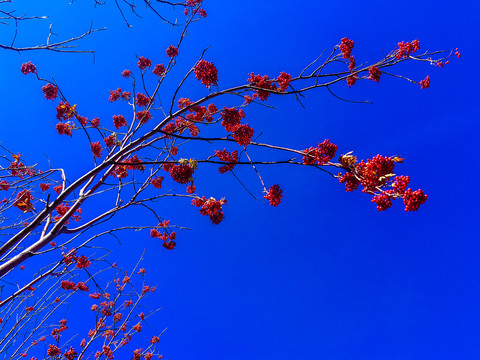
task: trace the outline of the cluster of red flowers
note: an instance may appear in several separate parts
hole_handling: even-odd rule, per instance
[[[53,218],[54,221],[57,221],[64,217],[70,208],[70,206],[66,203],[57,206],[55,209],[57,211],[58,215]],[[76,221],[81,221],[81,217],[82,209],[80,208],[76,210],[76,212],[70,218]],[[65,223],[68,224],[68,221]]]
[[[288,87],[291,80],[291,75],[282,71],[276,80],[280,88],[279,87],[279,91],[284,92]]]
[[[280,188],[278,184],[274,184],[276,185],[271,186],[268,192],[264,197],[265,199],[269,200],[271,206],[277,206],[280,204],[282,196],[283,191]]]
[[[144,111],[137,111],[136,114],[137,121],[138,119],[140,123],[143,124],[148,122],[148,120],[152,118],[152,116],[150,112],[146,110],[142,110]]]
[[[121,115],[114,115],[113,117],[113,121],[114,125],[118,130],[119,128],[127,125],[127,122],[125,118]]]
[[[261,89],[256,89],[253,94],[253,99],[259,99],[264,102],[270,95],[270,91],[277,91],[277,87],[272,80],[271,81],[267,75],[262,76],[260,75],[255,75],[253,72],[248,75],[251,76],[247,79],[250,84]]]
[[[21,72],[25,75],[26,75],[30,73],[36,73],[36,67],[32,62],[28,62],[21,65]]]
[[[348,68],[351,72],[355,69],[356,65],[355,58],[351,53],[353,49],[354,45],[354,41],[349,39],[345,37],[341,39],[341,43],[339,47],[341,54],[342,52],[342,57],[349,60],[349,64]],[[348,77],[347,78],[347,84],[349,87],[353,86],[358,79],[358,78],[357,74],[353,74]]]
[[[178,48],[173,45],[171,45],[166,49],[166,53],[167,57],[172,57],[170,58],[177,57],[179,53],[179,52]]]
[[[112,102],[116,101],[121,98],[126,101],[130,100],[131,94],[130,92],[124,91],[123,92],[120,87],[115,90],[111,90],[110,92],[109,101]]]
[[[164,164],[163,168],[170,173],[171,178],[175,181],[181,184],[186,184],[190,183],[193,179],[194,167],[187,163],[175,165],[171,163],[167,164]]]
[[[165,71],[165,66],[162,64],[157,64],[153,70],[152,73],[159,76],[164,75]]]
[[[117,142],[116,138],[117,137],[113,135],[109,135],[103,139],[105,144],[107,147],[111,147],[115,146],[116,142]]]
[[[238,152],[239,151],[235,150],[232,152],[230,152],[225,149],[221,151],[220,150],[216,150],[214,156],[219,157],[220,161],[227,162],[229,163],[220,167],[219,170],[220,173],[225,173],[232,170],[235,166],[238,160]]]
[[[100,143],[101,142],[94,142],[92,143],[91,144],[91,149],[93,154],[96,158],[100,158],[101,156],[102,151],[102,147]]]
[[[212,85],[217,86],[218,76],[218,72],[216,68],[212,62],[208,62],[202,59],[195,65],[194,70],[195,75],[197,79],[201,81],[209,90]]]
[[[240,124],[241,119],[245,117],[245,113],[241,109],[233,108],[225,108],[225,106],[220,115],[222,119],[221,125],[224,126],[227,131],[232,132],[232,135],[239,145],[243,145],[244,146],[249,144],[253,135],[254,131],[248,124]]]
[[[35,210],[31,201],[33,200],[33,196],[29,190],[25,189],[17,193],[14,205],[16,207],[20,210],[24,212],[30,212]]]
[[[403,198],[405,206],[405,211],[416,211],[427,199],[427,195],[421,190],[412,191],[412,189],[406,189],[410,181],[409,176],[395,176],[393,172],[396,162],[402,162],[403,159],[396,157],[385,157],[381,155],[377,155],[369,160],[356,163],[356,157],[349,155],[344,155],[338,160],[348,172],[341,176],[338,176],[340,183],[344,183],[347,192],[355,190],[361,183],[364,192],[374,195],[372,201],[377,204],[377,208],[380,212],[392,207],[392,201],[398,198]],[[388,185],[389,189],[383,190]]]
[[[369,69],[369,79],[378,83],[380,80],[381,73],[379,69],[377,67],[373,66],[372,65]]]
[[[114,169],[110,174],[111,176],[115,176],[120,179],[125,178],[129,175],[127,170],[137,170],[144,171],[145,169],[145,165],[143,164],[141,159],[136,154],[124,160],[123,160],[121,165],[117,165]]]
[[[430,78],[428,75],[426,78],[420,81],[420,83],[421,89],[425,89],[429,87],[430,85]]]
[[[146,68],[151,66],[152,62],[151,60],[144,58],[146,57],[141,56],[140,58],[139,56],[138,65],[137,63],[138,67],[142,70],[145,70]],[[131,76],[131,70],[128,76],[123,75],[123,76],[128,77],[130,74]],[[126,71],[128,71],[127,69]],[[125,71],[124,72],[125,74]]]
[[[349,39],[345,37],[341,39],[341,43],[339,47],[340,50],[344,59],[346,59],[350,58],[352,50],[354,46],[354,41]]]
[[[62,103],[64,102],[59,102],[56,109],[57,113],[56,118],[61,121],[66,121],[72,119],[76,114],[76,105],[71,106],[68,102]]]
[[[152,178],[151,183],[155,188],[160,189],[162,187],[162,183],[164,179],[164,177],[162,176],[160,177],[158,177]]]
[[[170,234],[166,231],[162,232],[156,229],[152,229],[150,232],[150,236],[154,238],[158,238],[164,241],[162,245],[164,247],[169,250],[173,250],[176,246],[176,242],[172,240],[176,239],[176,232],[171,230]],[[160,222],[158,225],[159,228],[165,228],[169,226],[171,221],[167,220],[166,221]]]
[[[306,165],[312,165],[316,163],[319,165],[323,165],[329,162],[335,155],[337,150],[337,146],[329,141],[327,138],[323,142],[318,144],[317,148],[311,147],[303,151],[304,155],[303,156],[303,163]]]
[[[396,53],[396,59],[407,58],[410,54],[411,53],[415,53],[416,51],[420,49],[419,41],[414,39],[411,43],[402,41],[403,42],[396,44],[398,45],[398,49]]]
[[[58,94],[58,87],[50,83],[45,85],[42,88],[42,90],[46,99],[49,100],[53,100],[57,98]]]
[[[145,107],[146,106],[151,102],[153,101],[153,98],[150,98],[146,96],[142,93],[137,93],[136,100],[136,104],[141,107]]]
[[[207,200],[204,195],[202,198],[197,197],[192,200],[192,205],[197,207],[201,207],[200,210],[200,214],[204,215],[209,216],[213,224],[219,224],[224,218],[224,214],[222,206],[228,202],[225,199],[217,200],[211,197]]]

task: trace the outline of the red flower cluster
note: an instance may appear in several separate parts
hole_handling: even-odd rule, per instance
[[[226,130],[230,132],[234,131],[236,127],[240,124],[242,118],[245,118],[245,114],[243,110],[235,108],[228,108],[224,107],[224,108],[220,114],[222,120],[221,124]]]
[[[369,79],[378,83],[380,81],[380,77],[381,73],[379,69],[377,67],[373,66],[372,65],[369,69]]]
[[[152,179],[151,182],[151,183],[155,188],[160,189],[162,186],[162,182],[164,178],[162,175],[161,177],[157,177]]]
[[[152,62],[151,60],[144,58],[146,57],[141,56],[140,58],[139,56],[138,65],[137,63],[138,67],[142,70],[145,70],[146,68],[151,66]],[[121,74],[125,77],[129,77],[124,75],[125,71]],[[130,76],[131,72],[131,70],[129,74]],[[128,71],[130,70],[125,70]]]
[[[420,81],[420,83],[421,89],[425,89],[430,87],[430,78],[428,75],[426,78]]]
[[[62,280],[61,283],[60,287],[65,290],[69,290],[76,291],[77,287],[75,283],[76,282],[66,280]]]
[[[323,165],[329,162],[335,155],[337,150],[337,146],[329,141],[330,140],[326,139],[321,143],[319,143],[317,148],[310,147],[304,151],[303,160],[304,165],[314,165],[317,161],[318,165]]]
[[[152,118],[152,117],[149,111],[143,110],[145,111],[139,111],[136,113],[136,117],[139,121],[139,122],[143,124],[148,122],[148,120]]]
[[[194,172],[194,168],[188,164],[178,164],[180,165],[175,165],[171,166],[169,170],[171,178],[175,181],[181,184],[187,184],[193,180],[192,176]],[[163,166],[166,170],[168,167]]]
[[[126,78],[130,77],[132,75],[132,71],[130,70],[125,69],[122,73],[122,76]]]
[[[195,77],[199,80],[209,89],[211,88],[211,85],[217,86],[218,76],[218,72],[216,68],[212,62],[208,62],[202,59],[195,65],[194,69]]]
[[[357,158],[349,154],[340,156],[340,163],[349,171],[342,176],[338,176],[340,183],[345,183],[346,191],[352,191],[356,189],[360,183],[363,187],[363,192],[369,193],[374,195],[372,202],[377,204],[377,210],[384,211],[392,206],[392,201],[398,198],[403,198],[405,206],[405,211],[416,211],[427,199],[427,195],[424,194],[422,190],[413,191],[407,187],[411,179],[407,176],[394,176],[393,171],[395,166],[395,162],[402,162],[403,159],[396,157],[386,157],[378,155],[371,159],[355,164]],[[384,190],[385,186],[389,186],[389,190]]]
[[[43,92],[46,99],[49,100],[53,100],[57,98],[58,94],[58,89],[56,86],[49,83],[49,84],[43,86],[42,89]]]
[[[21,72],[25,75],[29,73],[36,73],[36,66],[31,62],[26,63],[22,64],[21,68]]]
[[[376,194],[371,201],[372,202],[377,204],[377,210],[380,211],[384,211],[392,206],[392,198],[386,194]]]
[[[414,53],[418,50],[420,49],[419,41],[418,40],[414,40],[410,43],[411,42],[403,42],[396,44],[398,45],[398,49],[396,53],[396,59],[406,58],[411,54],[409,53]]]
[[[283,192],[280,188],[278,184],[274,184],[276,185],[271,186],[268,192],[264,197],[265,199],[269,200],[271,206],[277,206],[280,204],[282,196],[282,192]]]
[[[224,218],[224,213],[221,205],[228,203],[225,199],[217,200],[211,197],[208,201],[205,197],[201,198],[196,198],[192,200],[192,205],[197,207],[201,207],[200,210],[200,214],[209,216],[213,224],[219,224]]]
[[[127,122],[125,118],[121,115],[114,115],[113,117],[113,121],[114,125],[118,130],[119,128],[127,125]]]
[[[61,123],[57,123],[56,128],[57,132],[61,135],[65,135],[72,136],[72,125],[68,123],[63,123],[59,122]]]
[[[166,53],[167,57],[172,57],[170,58],[177,57],[179,53],[179,52],[178,48],[173,45],[171,45],[166,49]]]
[[[373,81],[379,82],[380,80],[380,75],[382,75],[382,74],[378,68],[374,66],[370,66],[369,70],[368,68],[368,72],[370,75],[368,78]]]
[[[358,76],[356,75],[352,75],[347,78],[347,85],[350,87],[354,85],[358,78]]]
[[[32,203],[30,202],[33,200],[33,196],[30,191],[25,189],[17,193],[14,205],[16,207],[20,210],[24,212],[30,212],[34,210],[35,210]]]
[[[100,143],[101,142],[93,142],[95,143],[91,143],[91,148],[92,152],[95,157],[99,158],[101,157],[102,147]]]
[[[47,351],[47,355],[51,357],[56,357],[60,355],[61,353],[61,349],[56,346],[52,344],[51,343],[48,347]]]
[[[340,50],[344,59],[346,59],[350,58],[352,50],[354,46],[354,41],[349,39],[345,37],[341,39]]]
[[[267,75],[262,76],[260,75],[256,75],[255,76],[253,72],[249,74],[248,82],[253,86],[260,88],[259,90],[255,90],[253,94],[253,99],[259,99],[265,101],[270,96],[270,92],[267,90],[273,91],[277,91],[277,86],[272,82]]]
[[[153,70],[152,73],[159,76],[164,75],[165,71],[165,68],[163,64],[157,64]]]
[[[234,131],[232,134],[233,138],[237,141],[238,144],[243,146],[247,145],[251,142],[251,138],[253,135],[254,131],[248,124],[244,124],[242,125],[238,125],[236,126]]]
[[[346,172],[343,176],[339,177],[339,182],[345,184],[346,191],[349,192],[356,190],[360,182],[352,173],[348,172]]]
[[[136,100],[136,104],[141,107],[144,107],[148,105],[153,99],[150,98],[146,96],[142,93],[137,93]]]
[[[220,173],[225,173],[228,171],[232,171],[235,166],[238,160],[238,152],[239,151],[235,150],[232,152],[230,152],[225,149],[221,151],[220,150],[216,150],[214,156],[219,157],[220,161],[228,162],[229,164],[220,167],[219,170]]]
[[[176,239],[176,232],[172,231],[169,235],[167,231],[161,232],[156,229],[152,229],[150,232],[150,236],[154,238],[158,238],[164,241],[165,242],[161,245],[164,247],[169,250],[173,250],[176,246],[176,242],[172,240]],[[169,225],[170,221],[165,221],[158,224],[158,227],[163,228],[167,227]]]
[[[71,106],[68,102],[62,103],[64,102],[59,102],[56,109],[57,113],[56,117],[57,117],[58,120],[63,121],[69,120],[73,118],[76,114],[76,105]]]
[[[284,92],[288,87],[291,80],[291,75],[287,73],[283,72],[281,72],[279,76],[278,76],[276,80],[278,84],[280,87],[279,91]]]
[[[419,206],[423,204],[427,200],[428,196],[420,189],[415,191],[410,190],[412,189],[407,189],[404,194],[404,198],[403,196],[405,207],[405,211],[414,211],[418,210]]]
[[[391,175],[395,166],[395,162],[391,158],[385,157],[381,155],[377,155],[371,159],[368,159],[366,163],[362,160],[357,166],[357,169],[361,175],[361,183],[364,188],[363,191],[366,192],[373,192],[377,191],[377,188],[386,184],[388,179],[387,175]]]
[[[111,147],[115,146],[116,142],[116,137],[112,135],[110,135],[104,138],[104,142],[107,147]]]

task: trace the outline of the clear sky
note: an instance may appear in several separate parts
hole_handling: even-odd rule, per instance
[[[460,49],[462,56],[444,68],[418,63],[398,67],[397,71],[419,81],[429,74],[432,86],[426,90],[400,79],[382,78],[379,84],[367,80],[350,87],[339,83],[334,89],[338,95],[353,100],[372,100],[374,105],[346,103],[321,90],[309,93],[303,109],[294,99],[275,97],[267,101],[277,109],[250,106],[245,118],[262,136],[260,140],[297,149],[307,148],[326,138],[338,145],[340,154],[353,150],[362,159],[379,154],[406,157],[395,173],[410,175],[412,188],[422,188],[430,197],[417,213],[405,213],[400,202],[385,212],[378,212],[366,193],[346,193],[342,184],[315,169],[283,166],[260,169],[268,184],[279,183],[285,192],[282,204],[276,208],[252,198],[231,174],[219,175],[214,165],[199,171],[197,186],[208,196],[226,197],[225,220],[217,227],[186,202],[167,202],[162,215],[193,230],[179,232],[176,250],[168,251],[146,233],[131,233],[122,237],[122,247],[111,241],[101,244],[112,248],[112,258],[127,268],[135,263],[146,248],[145,265],[149,281],[159,287],[148,306],[163,308],[143,331],[146,339],[162,330],[161,347],[165,359],[296,359],[417,360],[478,359],[480,355],[480,287],[478,217],[478,103],[478,23],[479,3],[475,1],[274,1],[230,1],[204,0],[208,17],[192,26],[181,50],[172,84],[186,72],[209,44],[205,58],[218,66],[220,89],[244,83],[251,71],[275,77],[281,70],[295,75],[325,49],[330,50],[345,36],[354,40],[357,63],[376,61],[402,41],[419,40],[422,50]],[[177,42],[178,33],[142,7],[139,18],[123,9],[133,28],[127,29],[112,0],[94,9],[93,1],[18,2],[20,12],[51,17],[47,20],[21,24],[17,45],[44,41],[50,21],[62,39],[77,35],[90,26],[108,28],[81,41],[82,49],[96,49],[95,64],[92,56],[41,52],[1,53],[1,141],[14,152],[20,152],[28,162],[46,165],[45,153],[55,167],[64,167],[71,181],[92,166],[88,143],[79,135],[72,139],[56,134],[55,105],[43,98],[39,82],[20,73],[20,64],[32,60],[44,77],[54,77],[65,94],[90,118],[111,119],[121,106],[108,102],[109,91],[130,84],[119,75],[125,68],[134,69],[139,55],[149,58],[155,63],[165,62],[165,48]],[[250,168],[237,171],[251,191],[261,195],[261,186]],[[147,222],[146,214],[133,212],[112,219],[114,225]],[[194,98],[207,94],[207,89],[192,79],[181,96]],[[12,37],[12,28],[3,26],[0,39],[4,44]]]

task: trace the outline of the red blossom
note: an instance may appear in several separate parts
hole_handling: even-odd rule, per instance
[[[88,286],[83,283],[84,282],[79,282],[77,285],[78,289],[81,291],[87,291],[89,290]]]
[[[346,59],[350,58],[352,50],[354,46],[354,41],[349,39],[345,37],[341,39],[340,50],[344,59]]]
[[[192,181],[192,177],[195,169],[188,164],[180,164],[178,165],[174,165],[170,170],[170,175],[174,181],[175,181],[181,184],[187,184]]]
[[[228,162],[229,164],[220,167],[219,170],[220,173],[225,173],[232,170],[235,166],[238,160],[238,152],[239,151],[235,150],[232,152],[230,152],[225,149],[221,151],[216,149],[215,153],[215,157],[219,157],[220,161]]]
[[[70,125],[72,124],[59,122],[58,124],[57,122],[56,128],[57,132],[61,135],[65,135],[72,136],[72,126]]]
[[[31,212],[35,210],[32,203],[30,202],[33,200],[33,196],[30,191],[25,189],[17,193],[14,205],[16,207],[20,210],[24,212]]]
[[[166,53],[167,57],[171,57],[172,58],[178,56],[179,52],[178,48],[172,45],[171,45],[166,49]]]
[[[428,195],[424,194],[423,190],[419,189],[420,190],[412,191],[411,189],[407,189],[405,192],[404,197],[403,196],[405,207],[405,211],[414,211],[418,210],[419,206],[423,204],[427,200],[428,196]]]
[[[195,75],[197,79],[201,81],[209,90],[212,85],[217,86],[218,76],[218,72],[216,68],[212,62],[208,62],[202,59],[195,65],[194,70]]]
[[[68,102],[62,103],[64,102],[59,102],[56,109],[57,113],[56,118],[61,121],[64,121],[69,120],[76,116],[76,105],[71,106]]]
[[[100,158],[101,156],[102,151],[102,147],[100,143],[101,142],[93,142],[95,143],[91,143],[91,148],[92,152],[95,157]]]
[[[93,118],[91,121],[91,125],[93,128],[97,128],[99,127],[100,119],[97,117]]]
[[[278,184],[276,184],[271,186],[268,192],[264,197],[265,199],[269,200],[271,206],[277,206],[280,204],[282,196],[282,192],[283,192],[280,188]]]
[[[126,78],[130,77],[132,75],[132,71],[130,70],[125,69],[122,73],[122,76]]]
[[[107,147],[111,147],[115,146],[116,142],[116,137],[112,135],[108,135],[110,136],[104,138],[104,142]]]
[[[47,355],[53,357],[59,356],[61,353],[61,349],[56,346],[52,344],[49,344],[47,352]]]
[[[420,83],[421,89],[425,89],[430,87],[430,78],[428,75],[426,78],[420,81]]]
[[[186,190],[188,192],[186,193],[193,194],[196,190],[196,186],[192,185],[189,185]]]
[[[355,74],[356,75],[352,75],[348,77],[347,78],[347,85],[350,87],[354,85],[358,78],[359,77]]]
[[[148,105],[151,101],[152,99],[148,97],[141,93],[137,93],[136,100],[136,104],[139,106],[144,107]]]
[[[371,201],[372,202],[377,204],[377,210],[380,211],[384,211],[392,206],[392,201],[391,197],[385,194],[376,194]]]
[[[253,99],[257,98],[264,101],[270,96],[270,92],[266,90],[277,91],[277,86],[272,82],[267,75],[262,76],[260,75],[256,75],[255,76],[253,72],[249,74],[248,82],[253,86],[260,88],[260,90],[255,90],[253,94]]]
[[[279,91],[283,92],[287,89],[291,80],[291,75],[287,73],[283,72],[281,72],[279,76],[277,78],[277,82],[280,87]]]
[[[138,62],[138,66],[141,70],[145,70],[146,68],[151,66],[151,60],[144,58],[146,57],[140,56]],[[131,75],[131,72],[130,73]]]
[[[10,186],[7,181],[3,180],[0,183],[0,190],[8,191]]]
[[[145,111],[139,111],[136,113],[136,117],[139,121],[141,124],[146,123],[149,119],[153,118],[152,117],[149,111],[143,110]]]
[[[164,75],[165,71],[165,66],[162,64],[157,64],[153,70],[152,73],[159,76]]]
[[[360,182],[352,173],[348,172],[347,171],[344,175],[339,178],[339,182],[345,184],[345,188],[347,192],[352,192],[350,191],[356,190]]]
[[[75,283],[76,282],[66,280],[62,280],[61,283],[60,287],[65,290],[69,290],[76,291],[77,287]]]
[[[126,126],[127,124],[127,122],[125,118],[121,115],[114,115],[113,118],[113,122],[115,127],[118,129],[123,126]]]
[[[253,135],[254,131],[248,124],[244,124],[246,125],[238,125],[235,129],[232,135],[239,145],[243,145],[244,146],[249,144]]]
[[[222,207],[222,205],[227,203],[227,200],[224,199],[218,200],[211,198],[207,200],[204,196],[203,198],[196,198],[191,201],[194,206],[201,207],[200,214],[204,215],[209,216],[213,224],[218,224],[222,221],[224,217],[224,213]]]
[[[83,255],[80,255],[77,260],[76,267],[80,269],[89,267],[91,264],[87,257]]]
[[[372,65],[369,69],[369,79],[378,83],[380,80],[381,73],[379,69],[377,67],[373,66]]]
[[[56,86],[49,83],[49,84],[44,85],[42,88],[42,90],[46,99],[49,100],[53,100],[57,98],[58,94],[58,89]]]
[[[245,117],[245,113],[241,109],[233,108],[228,108],[224,107],[224,108],[220,114],[222,120],[221,124],[226,130],[230,132],[234,131],[236,127],[240,124],[241,119]]]
[[[110,93],[109,99],[107,99],[111,102],[113,102],[117,100],[121,97],[122,90],[120,87],[115,90],[111,90]]]
[[[162,182],[164,178],[162,175],[161,177],[157,177],[152,179],[151,182],[151,183],[155,188],[160,189],[162,186]]]
[[[22,64],[21,68],[21,72],[25,75],[29,74],[30,73],[36,73],[36,66],[31,62],[26,63]]]

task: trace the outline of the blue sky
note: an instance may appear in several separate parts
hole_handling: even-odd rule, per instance
[[[399,71],[417,81],[429,74],[432,86],[425,90],[400,79],[383,78],[379,84],[364,80],[349,88],[344,84],[336,85],[336,93],[353,100],[372,100],[374,105],[345,103],[321,90],[307,94],[305,110],[293,99],[279,97],[268,100],[276,109],[253,106],[246,109],[246,121],[263,134],[260,140],[301,150],[327,138],[339,146],[339,154],[353,150],[361,159],[380,154],[406,157],[397,174],[410,174],[412,188],[422,188],[430,197],[417,213],[405,213],[400,202],[380,214],[365,193],[346,193],[340,183],[314,169],[282,166],[260,169],[267,184],[279,183],[284,190],[283,203],[276,209],[253,199],[230,174],[220,176],[213,165],[200,171],[197,185],[208,195],[228,197],[224,221],[216,227],[186,202],[166,203],[164,216],[193,230],[180,232],[176,250],[169,252],[146,234],[133,233],[123,236],[121,248],[111,241],[101,244],[112,248],[112,257],[127,268],[136,262],[144,249],[149,282],[159,287],[148,306],[163,308],[144,330],[145,338],[168,327],[160,342],[165,359],[399,359],[478,359],[480,355],[479,304],[478,184],[478,78],[477,17],[480,5],[473,1],[398,1],[334,2],[250,1],[232,2],[205,0],[206,19],[192,26],[181,50],[172,85],[191,67],[206,46],[211,45],[205,57],[219,68],[219,88],[245,83],[249,72],[275,76],[281,71],[297,74],[324,49],[330,49],[346,36],[354,40],[357,62],[374,62],[400,42],[419,39],[422,49],[439,50],[459,48],[463,56],[442,69],[417,63],[399,67]],[[95,9],[90,1],[24,5],[29,14],[50,15],[50,20],[22,24],[17,44],[43,41],[52,22],[56,33],[65,38],[78,34],[91,25],[108,29],[82,41],[82,49],[96,49],[95,64],[91,56],[35,52],[18,54],[2,51],[2,140],[9,149],[23,154],[30,163],[46,164],[45,153],[54,165],[64,167],[72,180],[91,167],[88,144],[79,136],[72,140],[55,133],[55,106],[41,96],[40,83],[19,73],[21,63],[33,60],[43,77],[54,77],[64,91],[88,117],[110,118],[121,106],[107,102],[109,91],[129,84],[119,75],[124,68],[134,69],[137,55],[152,59],[154,63],[165,62],[164,48],[177,41],[178,32],[159,22],[152,14],[142,8],[140,19],[126,12],[133,28],[127,29],[112,1]],[[261,188],[250,168],[237,171],[252,192],[261,193]],[[191,80],[182,96],[194,98],[207,94],[203,85]],[[144,214],[130,212],[113,220],[116,225],[129,221],[144,223]],[[2,27],[1,42],[12,37],[8,27]]]

